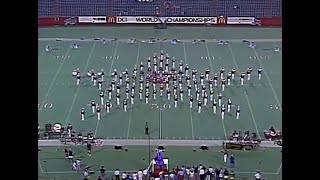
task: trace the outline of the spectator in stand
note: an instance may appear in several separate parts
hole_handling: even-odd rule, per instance
[[[126,179],[127,180],[132,180],[132,175],[129,173],[128,172]]]
[[[105,170],[104,166],[101,166],[100,171],[100,175],[104,180],[105,178],[105,174],[106,170]]]
[[[178,170],[178,178],[179,180],[183,180],[184,178],[184,173],[183,168],[180,168],[179,172]]]
[[[126,180],[127,176],[126,172],[123,172],[121,176],[121,178],[122,180]]]
[[[216,168],[215,170],[215,174],[216,180],[219,180],[220,169]]]
[[[227,169],[225,169],[223,173],[224,180],[228,180],[229,178],[229,173]]]
[[[120,172],[117,168],[114,173],[115,177],[115,180],[120,180]]]
[[[229,175],[230,179],[229,177],[230,180],[235,180],[235,175],[234,171],[231,171]]]
[[[137,172],[133,172],[132,177],[133,180],[138,180],[137,177]]]
[[[138,180],[142,180],[143,174],[142,170],[140,169],[137,174]]]
[[[175,173],[174,168],[170,173],[169,178],[170,176],[170,180],[173,180],[174,179],[174,175]]]
[[[194,169],[190,170],[189,176],[189,180],[195,180],[194,171],[192,170]]]
[[[144,169],[146,170],[143,170],[143,175],[145,178],[148,174],[148,169]]]
[[[220,168],[219,171],[218,175],[219,179],[217,180],[222,180],[223,178],[224,169],[222,168]]]
[[[207,179],[212,179],[213,177],[214,170],[213,169],[211,166],[209,166],[207,175]]]
[[[205,180],[206,175],[205,172],[205,168],[201,166],[200,171],[199,169],[200,180]]]

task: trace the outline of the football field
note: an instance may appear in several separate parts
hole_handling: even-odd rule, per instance
[[[148,122],[152,139],[175,140],[225,140],[233,130],[243,131],[248,130],[252,133],[256,133],[263,139],[263,130],[272,127],[281,131],[282,127],[282,54],[281,29],[276,28],[190,27],[170,27],[164,30],[157,30],[150,27],[127,27],[63,27],[39,28],[38,49],[38,121],[42,130],[47,123],[59,123],[64,126],[70,123],[75,131],[85,133],[90,130],[99,138],[108,139],[143,139],[147,138],[144,134],[144,124]],[[87,71],[93,70],[97,72],[103,69],[105,73],[105,80],[101,86],[104,92],[111,81],[111,73],[115,68],[119,73],[127,69],[130,76],[134,65],[139,65],[141,60],[146,67],[147,59],[155,53],[159,54],[161,49],[171,57],[175,57],[177,67],[180,61],[189,65],[190,70],[197,69],[198,75],[207,69],[211,68],[210,78],[223,67],[228,72],[234,67],[237,71],[236,78],[224,89],[222,101],[224,105],[230,98],[233,105],[230,113],[226,113],[225,119],[222,121],[220,112],[213,114],[211,102],[204,106],[201,113],[197,113],[197,104],[194,100],[194,107],[190,110],[185,83],[182,85],[185,92],[183,101],[179,99],[177,108],[174,107],[173,99],[167,100],[166,95],[161,98],[158,91],[155,101],[150,94],[148,105],[144,100],[139,100],[138,89],[138,82],[135,91],[134,105],[128,100],[128,111],[124,112],[122,104],[125,97],[124,86],[121,86],[120,100],[121,105],[117,107],[113,92],[111,101],[112,107],[109,114],[103,108],[101,120],[97,120],[97,115],[92,113],[89,103],[93,100],[100,103],[99,96],[100,91],[97,86],[93,86],[90,78],[86,77]],[[110,177],[116,167],[123,171],[132,171],[145,167],[148,163],[148,146],[127,146],[123,144],[129,151],[115,151],[112,146],[94,147],[92,157],[86,156],[84,147],[73,147],[75,158],[80,158],[84,164],[91,166],[94,171],[98,170],[101,165],[105,165]],[[251,179],[256,170],[260,170],[265,178],[277,180],[281,178],[282,157],[277,148],[260,149],[252,151],[230,151],[235,155],[237,163],[235,170],[238,178],[245,180]],[[78,179],[82,175],[70,170],[70,165],[63,155],[63,147],[42,147],[38,157],[39,169],[39,179]],[[193,152],[193,147],[173,147],[166,147],[165,156],[170,159],[169,168],[185,164],[191,165],[201,163],[207,166],[220,167],[227,167],[221,160],[220,147],[210,147],[210,151],[201,151]],[[249,67],[253,69],[251,80],[245,80],[244,85],[240,86],[239,73],[246,72]],[[173,44],[168,40],[152,44],[144,42],[150,38],[170,39],[179,38],[183,43]],[[75,77],[70,73],[79,67],[82,77],[81,84],[77,87]],[[118,38],[118,41],[103,44],[94,38]],[[243,39],[255,41],[257,45],[256,49],[249,48]],[[238,104],[241,108],[240,119],[235,119],[235,108]],[[214,39],[218,40],[222,39],[230,41],[228,45],[218,45]],[[86,112],[86,118],[83,122],[80,117],[80,111],[83,106]],[[192,44],[192,39],[206,39],[205,43]],[[137,43],[131,44],[125,43],[128,38],[137,38]],[[263,68],[262,79],[258,79],[257,71],[259,67]],[[214,87],[215,99],[221,89],[219,80],[218,87]],[[45,47],[49,45],[55,49],[51,52],[45,52]],[[78,49],[70,48],[73,43],[80,44]],[[272,50],[277,46],[281,49],[279,53]],[[193,89],[192,96],[196,97]]]
[[[144,138],[144,123],[148,122],[152,138],[173,139],[225,139],[232,131],[237,130],[254,132],[263,138],[263,130],[273,126],[281,131],[282,125],[282,106],[282,69],[281,52],[273,52],[274,46],[282,47],[281,36],[281,29],[265,28],[207,28],[199,27],[192,30],[186,28],[170,27],[165,30],[156,30],[145,27],[141,28],[119,27],[106,28],[102,27],[71,27],[69,28],[39,28],[38,55],[38,91],[39,123],[41,127],[48,123],[60,123],[64,126],[71,122],[75,131],[86,132],[90,129],[98,138],[114,138],[129,139]],[[111,101],[112,107],[109,115],[102,109],[102,118],[98,121],[96,114],[92,114],[89,103],[93,100],[99,102],[99,91],[97,87],[92,86],[91,79],[85,77],[87,71],[92,70],[99,71],[103,69],[106,75],[105,81],[102,86],[104,91],[111,82],[110,74],[115,68],[119,73],[127,69],[131,75],[134,65],[139,65],[141,61],[146,65],[148,57],[152,57],[154,53],[159,53],[161,48],[171,57],[175,57],[177,64],[181,61],[192,69],[197,69],[198,74],[208,68],[214,73],[218,73],[223,66],[227,72],[236,67],[237,73],[246,72],[250,66],[253,70],[251,81],[246,81],[241,87],[238,74],[224,92],[222,100],[225,104],[230,97],[234,106],[233,106],[230,113],[226,113],[226,117],[222,121],[220,113],[213,115],[211,102],[203,108],[201,113],[197,113],[196,102],[194,108],[190,110],[188,97],[185,92],[183,101],[179,100],[178,107],[174,109],[172,97],[169,101],[165,96],[161,98],[158,93],[155,101],[151,96],[148,104],[138,98],[138,87],[136,91],[134,106],[128,103],[129,107],[128,111],[124,112],[122,105],[116,106],[114,95]],[[177,44],[166,42],[151,44],[139,41],[133,45],[122,41],[129,38],[134,38],[147,40],[152,37],[164,39],[173,37],[183,40],[191,40],[196,38],[207,39],[205,43],[193,44],[188,41]],[[83,76],[80,87],[75,84],[75,79],[71,74],[73,70],[79,68]],[[118,37],[119,41],[106,44],[92,38],[105,38],[111,38]],[[255,49],[249,48],[241,39],[255,39],[257,45]],[[218,45],[212,38],[229,40],[229,45]],[[241,114],[239,120],[235,118],[235,105],[241,106]],[[85,121],[80,120],[80,111],[83,106],[87,112]],[[257,71],[259,67],[263,68],[262,79],[258,80]],[[47,45],[57,49],[49,53],[44,51]],[[70,39],[79,44],[79,49],[70,48],[73,43]],[[120,103],[125,97],[124,89],[122,85]],[[221,90],[219,85],[215,90],[215,97]],[[69,38],[69,40],[56,41],[55,38]]]

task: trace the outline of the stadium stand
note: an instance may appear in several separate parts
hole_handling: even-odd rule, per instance
[[[54,1],[50,0],[39,0],[38,3],[38,17],[53,17],[57,15],[55,12],[55,9],[57,6]]]
[[[84,16],[128,15],[129,16],[152,16],[158,13],[163,16],[233,16],[237,17],[241,16],[268,17],[280,17],[282,13],[282,5],[281,0],[196,0],[198,1],[190,0],[173,0],[169,1],[161,0],[155,0],[151,2],[146,2],[134,0],[72,0],[38,0],[38,17],[61,17]]]
[[[162,0],[161,1],[147,2],[141,2],[134,0],[118,0],[113,2],[114,6],[113,7],[113,11],[112,15],[123,15],[142,16],[151,16],[156,15],[156,10],[157,6],[159,8],[161,5]]]
[[[164,2],[164,9],[165,15],[170,16],[177,16],[175,15],[184,16],[213,16],[215,15],[214,6],[215,8],[214,0],[200,0],[196,1],[190,0],[171,0],[173,1],[168,1]]]
[[[91,1],[85,0],[59,0],[60,17],[61,16],[65,16],[69,17],[74,16],[105,16],[109,11],[108,7],[110,7],[109,4],[110,0],[89,0]]]

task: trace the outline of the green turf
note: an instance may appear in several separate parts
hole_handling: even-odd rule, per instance
[[[85,166],[91,166],[93,170],[99,170],[100,166],[104,165],[108,171],[108,176],[112,175],[114,170],[118,168],[122,171],[133,171],[144,168],[148,165],[148,147],[127,147],[129,151],[119,151],[115,150],[111,147],[105,146],[107,147],[98,147],[94,148],[92,157],[87,156],[84,147],[74,147],[75,154],[75,158],[80,158],[83,162]],[[246,180],[251,179],[256,170],[260,170],[266,179],[280,180],[282,171],[280,167],[281,167],[282,158],[278,148],[268,148],[252,151],[231,151],[236,160],[236,166],[233,170],[237,173],[237,177]],[[221,148],[217,147],[208,149],[210,151],[201,151],[197,148],[197,152],[193,152],[193,148],[189,147],[166,147],[165,158],[169,158],[169,169],[176,167],[174,166],[191,165],[189,166],[200,164],[207,166],[218,167],[224,167],[228,168],[228,163],[223,163],[222,159]],[[41,168],[45,173],[38,173],[40,177],[49,177],[59,179],[73,179],[80,176],[78,173],[72,172],[67,159],[64,158],[63,147],[41,147],[42,150],[39,154],[39,160],[42,168],[39,167],[39,171],[41,172]],[[153,150],[152,150],[151,156],[155,155]],[[95,177],[100,173],[96,173]],[[155,149],[155,147],[150,148]]]
[[[270,79],[270,83],[264,74],[260,81],[253,75],[251,82],[247,82],[244,88],[237,85],[226,89],[226,98],[230,97],[235,105],[240,105],[242,110],[240,119],[235,121],[234,114],[228,114],[223,122],[220,117],[212,114],[210,108],[205,108],[201,114],[197,114],[195,108],[190,112],[187,100],[179,104],[177,109],[163,109],[161,116],[161,122],[159,109],[151,109],[150,104],[168,104],[173,105],[173,101],[161,100],[151,101],[149,105],[137,101],[132,109],[124,114],[122,108],[113,108],[109,115],[102,114],[102,120],[98,122],[96,116],[92,116],[84,121],[80,121],[79,115],[81,107],[86,107],[89,113],[90,107],[86,105],[93,99],[99,100],[98,89],[89,85],[75,86],[74,79],[71,75],[72,70],[78,68],[83,71],[104,69],[107,74],[111,67],[120,71],[127,69],[131,70],[137,62],[144,61],[155,52],[159,52],[160,44],[138,44],[114,43],[107,45],[91,42],[81,42],[79,50],[69,49],[71,42],[39,41],[39,105],[43,102],[53,104],[53,108],[43,108],[39,110],[39,122],[42,126],[46,123],[59,123],[63,124],[71,123],[76,130],[83,131],[92,130],[98,137],[121,138],[137,138],[143,136],[143,126],[145,122],[149,122],[151,129],[151,136],[155,138],[159,137],[160,123],[162,131],[162,137],[171,139],[175,138],[202,139],[224,139],[232,130],[249,130],[253,132],[258,131],[262,137],[262,130],[273,126],[281,130],[281,110],[269,109],[269,104],[277,104],[274,92],[280,104],[282,95],[281,78],[281,54],[263,50],[274,46],[273,42],[263,43],[258,43],[259,47],[255,51],[247,47],[242,43],[233,43],[229,46],[220,46],[214,43],[193,45],[189,43],[174,45],[167,43],[162,44],[164,51],[170,55],[176,57],[178,63],[181,60],[189,64],[190,68],[195,68],[199,71],[203,71],[211,65],[216,73],[222,66],[228,70],[238,65],[240,71],[244,71],[251,66],[255,72],[260,65],[258,60],[253,58],[257,54],[263,58],[268,55],[269,59],[260,59]],[[59,28],[39,29],[39,37],[51,37],[54,32],[61,37],[79,37],[91,29],[93,34],[100,35],[102,29],[114,35],[114,28],[108,29],[100,27],[94,28],[83,27],[81,28]],[[250,28],[252,34],[245,35],[239,34],[248,28],[215,28],[218,34],[225,30],[224,37],[252,37],[255,31],[258,35],[263,29],[269,37],[278,37],[281,31],[277,29]],[[164,37],[174,36],[177,32],[182,37],[190,37],[190,32],[182,33],[180,28],[171,28],[165,31]],[[49,44],[61,49],[52,53],[43,53],[44,47]],[[57,59],[56,56],[71,56],[63,63],[63,59]],[[117,37],[121,38],[125,30],[120,28]],[[140,37],[150,37],[143,34],[146,29],[142,29]],[[116,56],[113,65],[110,57]],[[152,33],[157,30],[148,29]],[[199,31],[209,30],[200,28]],[[281,43],[276,44],[281,47]],[[110,83],[110,78],[106,80]],[[87,83],[91,82],[87,79]]]
[[[234,119],[234,115],[227,114],[223,122],[219,116],[213,115],[209,108],[204,108],[202,113],[198,114],[195,109],[190,111],[187,100],[179,104],[178,108],[163,109],[160,119],[160,109],[150,108],[151,104],[173,106],[173,102],[164,99],[152,101],[147,105],[143,102],[135,101],[135,106],[125,113],[121,108],[114,107],[108,115],[102,114],[102,119],[98,122],[96,116],[92,116],[84,121],[80,120],[80,108],[85,106],[89,116],[90,107],[86,105],[93,99],[98,100],[99,90],[89,85],[74,86],[75,80],[71,75],[71,71],[78,68],[83,72],[93,69],[98,70],[103,69],[107,75],[111,67],[120,71],[128,68],[131,73],[133,65],[140,61],[144,61],[155,52],[159,53],[160,45],[140,43],[140,49],[138,44],[112,43],[107,45],[91,42],[81,42],[79,50],[69,49],[71,42],[39,41],[38,62],[39,66],[38,103],[54,104],[52,108],[39,108],[39,123],[43,128],[46,123],[72,124],[75,130],[84,132],[92,129],[98,137],[121,138],[135,138],[144,137],[144,126],[145,122],[149,123],[152,138],[159,138],[159,132],[161,127],[162,138],[175,139],[225,139],[225,135],[235,130],[249,130],[253,132],[258,131],[261,137],[263,130],[272,126],[278,129],[282,129],[281,109],[270,109],[269,104],[275,105],[282,102],[282,69],[281,54],[263,49],[272,47],[276,44],[281,48],[282,42],[270,42],[258,43],[258,47],[255,51],[246,47],[243,43],[232,43],[228,46],[220,46],[213,43],[193,45],[188,43],[175,45],[168,43],[163,44],[164,51],[170,55],[176,57],[178,63],[181,60],[188,63],[191,69],[195,68],[200,72],[212,66],[215,73],[223,66],[227,71],[238,65],[239,71],[245,71],[248,67],[252,67],[255,73],[260,64],[253,56],[260,56],[264,71],[268,73],[269,81],[263,73],[262,81],[257,80],[257,76],[253,75],[250,83],[246,83],[244,87],[236,85],[226,89],[225,94],[232,99],[233,103],[241,106],[241,115],[239,120]],[[150,27],[128,27],[124,28],[114,27],[59,27],[57,28],[39,28],[39,37],[62,37],[66,38],[95,37],[116,37],[124,39],[132,37],[147,39],[151,37],[168,38],[172,37],[185,38],[223,38],[227,39],[266,38],[281,38],[281,29],[273,28],[214,28],[192,27],[188,28],[176,27],[171,27],[165,30],[155,30]],[[95,155],[90,158],[84,156],[84,162],[89,163],[97,162],[93,165],[105,164],[108,169],[113,170],[117,167],[128,170],[134,170],[145,165],[146,161],[141,159],[147,156],[147,150],[134,147],[128,152],[116,152],[110,149],[96,150]],[[279,151],[267,149],[264,153],[260,151],[252,152],[239,151],[237,156],[239,163],[238,172],[253,171],[257,169],[257,162],[262,161],[263,171],[274,173],[278,170],[281,160],[281,154],[268,151]],[[220,155],[216,152],[202,152],[192,153],[189,147],[185,150],[181,147],[171,148],[166,154],[174,166],[198,161],[216,166],[221,166]],[[67,161],[57,152],[57,148],[44,148],[39,155],[41,163],[46,159],[47,172],[69,171]],[[55,177],[67,179],[74,179],[80,176],[76,174],[65,174],[49,173],[47,177]],[[60,49],[50,53],[44,53],[45,45],[50,45]],[[268,179],[280,179],[282,177],[268,174]],[[72,57],[65,60],[55,58],[62,55]],[[111,56],[115,56],[113,65]],[[90,83],[90,79],[85,79],[86,83]],[[40,176],[46,176],[43,172]],[[110,78],[106,78],[109,83]]]
[[[139,27],[135,26],[113,27],[105,27],[101,26],[95,27],[89,26],[85,27],[81,27],[69,27],[39,28],[38,35],[40,37],[54,37],[52,38],[61,37],[77,38],[82,37],[90,38],[101,37],[107,37],[111,38],[115,37],[122,38],[147,38],[151,37],[158,38],[156,37],[177,38],[205,38],[230,39],[237,38],[235,39],[249,38],[253,39],[266,38],[282,38],[282,28],[248,27],[201,27],[197,26],[179,27],[173,27],[171,26],[166,29],[154,29],[151,27]]]

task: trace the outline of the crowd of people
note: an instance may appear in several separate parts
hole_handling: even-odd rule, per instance
[[[137,171],[133,172],[128,172],[117,169],[112,173],[108,175],[104,167],[102,166],[98,173],[99,173],[97,180],[103,180],[107,179],[118,180],[145,180],[149,179],[154,180],[233,180],[237,179],[236,174],[233,170],[229,170],[226,168],[217,167],[215,168],[211,166],[206,167],[200,163],[199,165],[187,166],[181,165],[183,166],[178,166],[169,170],[164,170],[157,172],[157,175],[149,175],[147,170],[143,170],[141,169]],[[262,180],[264,179],[259,171],[248,175],[251,179]],[[88,179],[90,172],[88,168],[84,172],[84,179]]]

